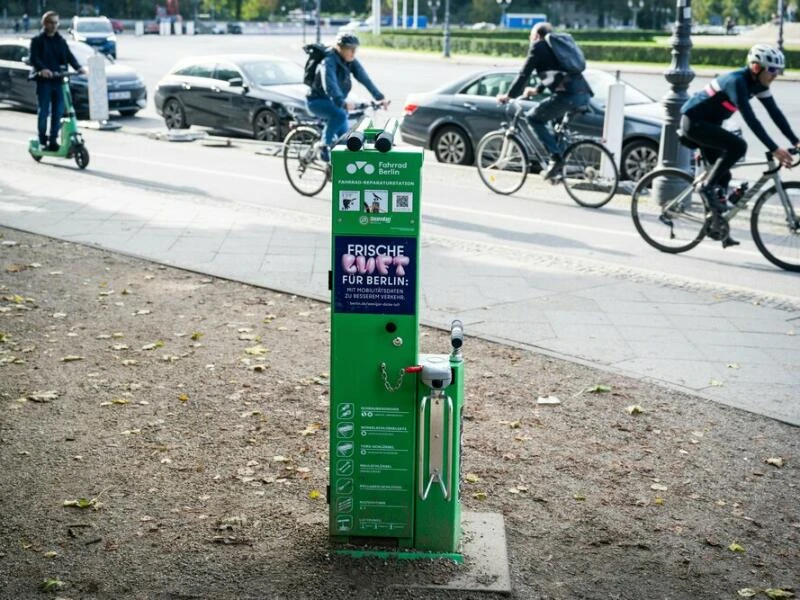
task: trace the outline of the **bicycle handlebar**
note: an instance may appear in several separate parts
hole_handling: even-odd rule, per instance
[[[775,168],[764,171],[763,175],[771,175],[779,171],[784,166],[779,162]],[[788,149],[789,154],[797,156],[800,156],[800,149],[793,147]],[[800,163],[800,157],[798,160],[792,164],[789,168],[797,167]],[[773,156],[771,152],[766,152],[767,158],[769,161]]]

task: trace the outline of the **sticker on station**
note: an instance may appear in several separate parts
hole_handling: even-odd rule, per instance
[[[409,192],[392,192],[392,212],[413,212],[413,193]]]
[[[365,190],[363,204],[364,212],[374,214],[383,214],[388,213],[389,207],[388,199],[389,195],[388,190]]]
[[[360,191],[356,190],[339,190],[339,211],[352,212],[357,212],[361,210],[360,201]]]

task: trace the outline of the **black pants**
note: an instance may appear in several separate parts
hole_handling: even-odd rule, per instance
[[[724,129],[721,124],[693,119],[683,115],[681,119],[680,126],[685,136],[700,146],[701,153],[711,169],[717,159],[721,156],[722,160],[717,170],[711,172],[705,184],[708,187],[718,185],[727,188],[731,178],[730,168],[747,153],[747,144],[744,139],[731,132]]]

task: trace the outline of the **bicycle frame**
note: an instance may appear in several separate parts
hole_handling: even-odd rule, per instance
[[[517,134],[525,150],[528,154],[527,158],[534,160],[543,168],[547,165],[549,153],[539,139],[529,122],[524,116],[525,108],[519,100],[513,100],[508,104],[514,107],[514,113],[509,121],[501,123],[501,128],[505,130],[507,136]],[[568,111],[554,128],[557,143],[561,146],[572,141],[575,135],[567,128],[571,115]]]

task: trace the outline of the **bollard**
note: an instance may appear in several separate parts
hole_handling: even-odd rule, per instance
[[[603,139],[606,146],[614,158],[617,168],[621,173],[621,158],[624,124],[625,84],[619,80],[619,71],[617,71],[617,81],[609,86],[603,130]],[[613,177],[613,168],[605,163],[609,162],[604,154],[601,166],[601,171],[604,175]]]
[[[136,21],[134,30],[135,32],[135,36],[139,37],[144,35],[144,22],[142,21]]]

